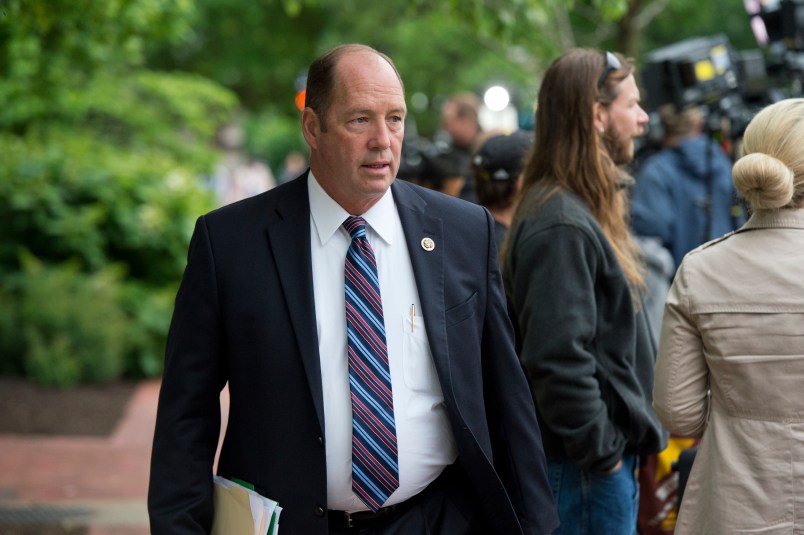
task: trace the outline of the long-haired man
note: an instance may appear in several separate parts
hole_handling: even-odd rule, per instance
[[[630,235],[626,215],[628,178],[619,167],[634,158],[633,139],[641,134],[649,118],[641,106],[632,63],[618,54],[575,48],[560,56],[545,73],[538,97],[534,149],[524,171],[524,183],[517,210],[503,253],[504,277],[512,315],[517,328],[520,356],[530,379],[546,453],[550,483],[558,505],[561,526],[555,533],[628,535],[636,532],[638,489],[635,473],[639,455],[660,452],[664,435],[651,405],[651,398],[655,349],[645,317],[640,311],[639,296],[643,286],[637,247]]]

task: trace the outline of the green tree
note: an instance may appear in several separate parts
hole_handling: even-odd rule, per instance
[[[295,5],[289,2],[266,1],[248,2],[240,0],[198,0],[193,4],[196,12],[193,28],[176,41],[160,40],[148,47],[148,66],[161,70],[177,70],[196,73],[220,83],[237,94],[243,108],[242,123],[246,130],[246,152],[268,163],[272,169],[278,170],[285,155],[292,150],[307,150],[299,129],[299,112],[294,103],[297,79],[304,73],[309,62],[319,52],[319,36],[326,31],[332,13],[337,11],[337,5]]]
[[[153,48],[149,56],[154,65],[198,72],[223,83],[239,95],[249,113],[260,118],[259,138],[269,131],[285,131],[298,121],[298,112],[293,105],[294,84],[317,53],[342,42],[364,42],[391,54],[402,72],[409,97],[418,93],[429,98],[427,107],[409,106],[422,134],[430,136],[438,125],[438,107],[445,96],[460,89],[480,91],[493,80],[510,86],[520,107],[527,110],[532,102],[541,73],[560,52],[575,45],[615,49],[640,60],[644,53],[682,38],[726,32],[737,47],[749,46],[747,18],[739,1],[717,0],[704,4],[690,0],[500,0],[448,0],[440,3],[421,0],[389,0],[381,3],[358,0],[295,0],[247,2],[243,0],[198,0],[198,22],[185,41]],[[252,149],[273,165],[288,148],[264,138]],[[292,143],[301,149],[304,143],[297,137]]]
[[[636,58],[648,51],[687,38],[725,33],[736,48],[756,48],[742,2],[735,0],[713,0],[709,2],[689,0],[451,0],[434,7],[424,0],[409,0],[411,4],[426,10],[435,9],[448,11],[450,15],[461,19],[477,31],[500,41],[525,47],[534,55],[551,59],[569,47],[582,46],[614,49]]]
[[[453,92],[467,90],[481,91],[492,81],[506,84],[525,109],[532,107],[533,77],[541,63],[533,61],[534,55],[521,45],[512,46],[490,33],[478,32],[472,24],[438,3],[417,3],[406,0],[388,0],[384,2],[318,0],[246,2],[242,0],[197,0],[198,23],[184,41],[151,48],[148,61],[154,66],[196,72],[219,81],[237,93],[243,103],[251,129],[250,149],[254,155],[276,165],[290,148],[305,149],[300,135],[284,145],[268,133],[298,129],[299,112],[293,102],[297,81],[315,56],[334,45],[347,42],[363,42],[391,54],[404,77],[408,97],[418,94],[426,97],[426,104],[408,107],[422,135],[431,136],[438,126],[440,101]],[[521,35],[531,34],[525,27],[518,26]]]
[[[104,2],[51,0],[6,0],[0,5],[0,129],[0,255],[0,370],[29,373],[42,382],[66,385],[108,379],[117,374],[152,375],[160,372],[165,334],[194,219],[215,204],[203,180],[218,157],[210,141],[237,106],[236,95],[222,86],[196,74],[158,72],[144,68],[146,42],[176,42],[191,29],[195,14],[188,0],[109,0]],[[122,316],[128,328],[119,329]]]

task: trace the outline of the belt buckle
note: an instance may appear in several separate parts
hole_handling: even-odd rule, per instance
[[[352,528],[354,527],[354,523],[350,512],[346,511],[344,511],[344,512],[346,523],[347,528]]]

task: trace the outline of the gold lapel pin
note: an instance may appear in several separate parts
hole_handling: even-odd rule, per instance
[[[421,245],[424,250],[429,252],[434,250],[435,246],[435,242],[430,238],[426,237],[421,240]]]

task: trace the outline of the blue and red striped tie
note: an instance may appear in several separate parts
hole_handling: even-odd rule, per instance
[[[399,486],[397,447],[391,380],[386,343],[384,319],[374,252],[366,237],[365,221],[360,217],[349,217],[343,225],[353,238],[345,260],[345,291],[349,377],[353,416],[352,423],[352,489],[371,511],[377,511]]]

